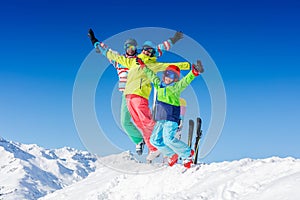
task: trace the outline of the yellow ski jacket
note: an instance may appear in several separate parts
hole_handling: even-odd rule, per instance
[[[128,73],[127,82],[124,93],[124,95],[133,94],[149,99],[152,87],[151,86],[151,82],[144,72],[136,62],[136,58],[126,58],[125,56],[117,54],[116,52],[109,50],[106,55],[107,59],[113,60],[128,68],[129,69]],[[163,71],[170,65],[174,65],[178,66],[181,70],[189,70],[190,68],[190,63],[188,62],[166,63],[158,62],[156,61],[156,57],[151,57],[141,53],[137,56],[143,60],[143,61],[147,66],[149,68],[154,72],[156,73],[159,71]]]

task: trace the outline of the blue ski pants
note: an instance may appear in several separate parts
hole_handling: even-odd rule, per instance
[[[150,140],[151,144],[157,148],[160,152],[166,156],[170,157],[176,153],[180,157],[184,159],[188,158],[189,157],[191,152],[191,148],[185,143],[182,141],[175,138],[176,133],[178,128],[178,124],[176,122],[164,120],[159,120],[161,121],[157,121],[152,133]]]

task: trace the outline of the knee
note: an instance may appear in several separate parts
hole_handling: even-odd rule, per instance
[[[150,143],[154,146],[156,146],[156,147],[161,145],[162,143],[162,138],[156,137],[155,135],[151,135],[150,139]]]
[[[171,144],[175,142],[176,142],[176,138],[174,136],[170,135],[166,136],[164,136],[163,140],[164,138],[164,143],[167,145]]]

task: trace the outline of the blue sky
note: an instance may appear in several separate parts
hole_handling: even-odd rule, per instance
[[[130,29],[142,27],[160,27],[182,31],[202,45],[210,55],[218,67],[225,85],[227,100],[227,114],[224,129],[216,146],[204,161],[217,161],[238,159],[243,157],[260,158],[272,156],[291,156],[300,158],[299,144],[300,138],[299,124],[300,114],[299,98],[300,84],[300,16],[299,11],[300,3],[296,1],[225,1],[185,1],[184,5],[179,1],[165,1],[164,3],[135,1],[108,2],[96,1],[57,1],[37,0],[21,1],[14,0],[1,2],[0,11],[1,25],[0,38],[1,42],[0,49],[1,54],[0,65],[0,135],[6,139],[24,143],[34,143],[47,148],[56,148],[66,146],[84,149],[75,128],[72,112],[72,95],[75,78],[81,64],[92,49],[87,33],[88,28],[92,27],[99,38],[106,39],[116,34]],[[118,80],[112,68],[106,72],[108,77],[112,76],[112,85]]]

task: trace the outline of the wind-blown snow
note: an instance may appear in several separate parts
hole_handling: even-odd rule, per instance
[[[236,161],[194,165],[191,169],[186,170],[181,164],[169,167],[160,163],[150,164],[141,163],[129,152],[103,157],[94,156],[86,152],[68,148],[49,150],[33,145],[28,145],[10,142],[0,138],[0,200],[38,199],[43,200],[127,200],[161,200],[184,199],[209,200],[298,200],[300,196],[300,160],[291,157],[283,158],[274,157],[254,160],[247,158]]]

